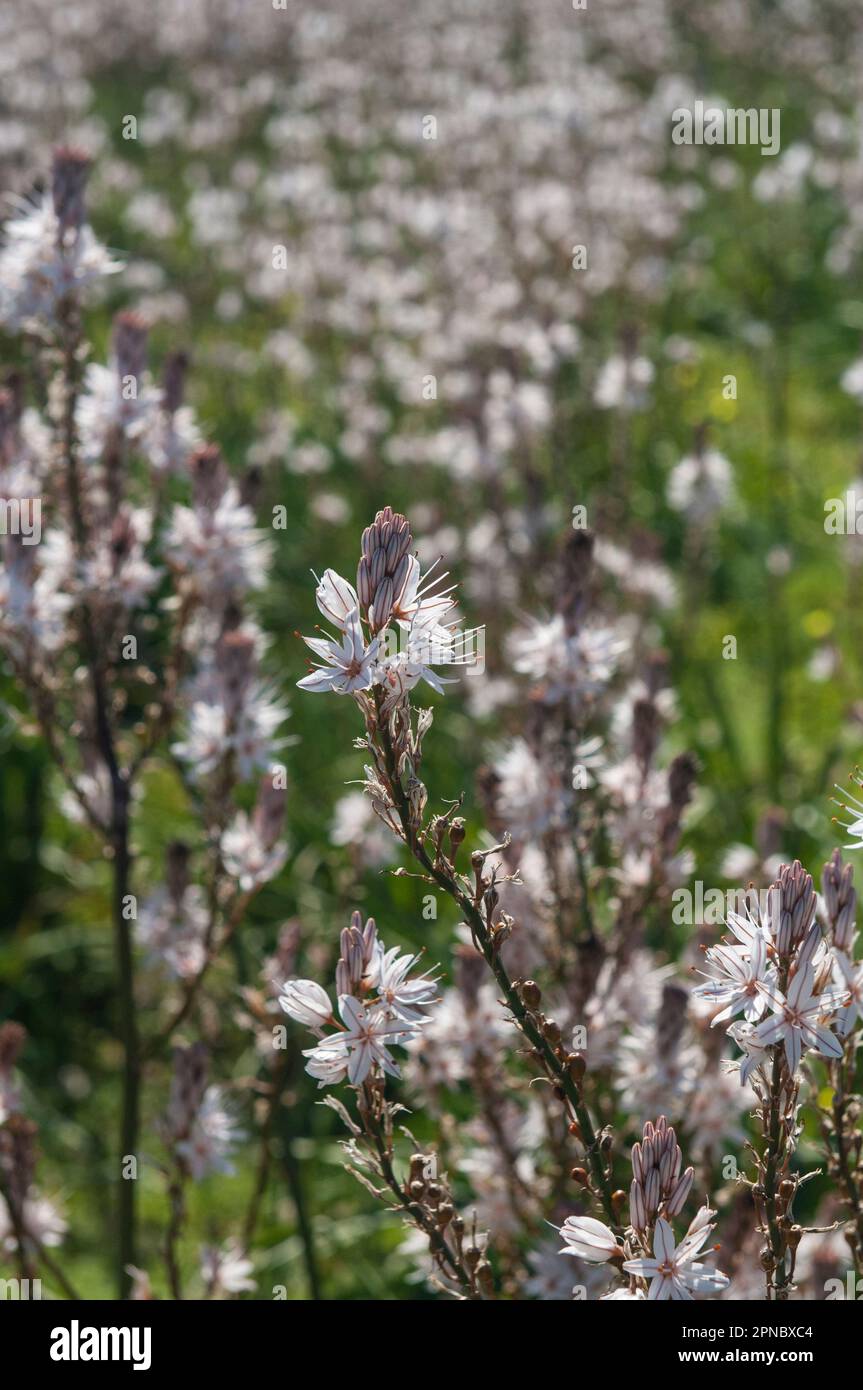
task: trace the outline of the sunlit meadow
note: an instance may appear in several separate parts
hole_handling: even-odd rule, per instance
[[[163,0],[150,6],[10,0],[0,7],[0,342],[0,650],[0,1279],[41,1280],[46,1298],[817,1300],[845,1297],[863,1271],[856,875],[863,828],[856,769],[863,742],[863,293],[863,14],[854,0],[698,7],[680,0],[322,0]]]

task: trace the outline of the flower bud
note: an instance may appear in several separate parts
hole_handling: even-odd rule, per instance
[[[53,160],[52,195],[54,211],[58,221],[59,238],[62,244],[66,231],[72,231],[77,235],[85,219],[85,206],[84,193],[90,170],[90,160],[83,151],[69,147],[55,149]]]

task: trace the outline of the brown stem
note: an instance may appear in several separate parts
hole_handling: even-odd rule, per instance
[[[182,1285],[177,1248],[185,1218],[184,1181],[182,1173],[178,1172],[172,1179],[169,1189],[170,1219],[166,1235],[164,1255],[172,1298],[176,1301],[182,1301],[183,1297]]]
[[[124,1178],[122,1169],[127,1159],[136,1157],[139,1121],[140,1057],[134,994],[134,968],[131,919],[127,914],[130,877],[129,818],[130,786],[119,765],[110,713],[110,704],[96,628],[88,603],[81,603],[81,625],[92,690],[96,745],[109,774],[111,789],[110,845],[113,857],[112,911],[118,984],[119,1030],[124,1053],[119,1172],[117,1277],[120,1298],[128,1297],[132,1281],[126,1266],[136,1263],[136,1177]],[[79,351],[81,340],[78,306],[70,299],[62,313],[65,394],[62,433],[68,501],[74,540],[79,562],[86,558],[88,535],[78,469],[75,415],[80,379]]]
[[[269,1083],[265,1116],[260,1127],[258,1159],[255,1182],[243,1225],[245,1249],[249,1248],[253,1240],[261,1206],[268,1185],[272,1159],[271,1146],[276,1111],[280,1101],[288,1069],[288,1056],[284,1052],[275,1064]]]
[[[855,1272],[860,1273],[863,1254],[863,1206],[859,1184],[856,1173],[856,1162],[850,1151],[846,1109],[848,1104],[847,1085],[847,1068],[853,1062],[855,1043],[853,1037],[846,1046],[845,1057],[831,1068],[831,1079],[834,1084],[832,1111],[833,1125],[833,1146],[837,1174],[853,1224],[856,1237],[852,1249]]]
[[[203,964],[186,988],[182,1002],[163,1029],[152,1039],[145,1050],[145,1056],[149,1058],[159,1052],[170,1040],[176,1030],[184,1021],[192,1009],[208,971],[224,947],[232,937],[257,889],[238,895],[219,943],[214,945],[212,939],[215,928],[216,904],[211,904],[210,927],[207,934],[206,953]]]
[[[765,1152],[764,1177],[763,1182],[764,1200],[771,1264],[766,1270],[767,1290],[768,1299],[785,1297],[783,1291],[787,1283],[786,1252],[787,1246],[779,1224],[778,1174],[781,1157],[782,1083],[784,1066],[782,1044],[777,1044],[774,1049],[767,1121],[767,1144]]]
[[[381,703],[378,698],[378,720],[390,788],[407,843],[417,861],[429,876],[456,902],[471,928],[478,947],[500,988],[515,1022],[530,1042],[541,1063],[577,1122],[589,1166],[594,1187],[614,1232],[621,1234],[612,1198],[612,1186],[606,1171],[592,1119],[565,1061],[548,1042],[522,1001],[491,938],[481,913],[452,875],[437,861],[432,861],[416,833],[406,795],[397,771],[393,747],[386,721],[381,714]]]
[[[444,1236],[420,1203],[413,1201],[398,1180],[392,1165],[390,1150],[374,1113],[374,1098],[366,1084],[363,1088],[363,1099],[358,1108],[368,1137],[376,1152],[380,1174],[402,1210],[406,1213],[414,1224],[420,1227],[428,1238],[433,1258],[457,1281],[467,1298],[474,1301],[482,1299],[469,1272],[455,1252],[449,1246]]]

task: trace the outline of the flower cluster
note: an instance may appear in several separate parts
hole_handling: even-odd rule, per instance
[[[822,1058],[844,1096],[836,1111],[823,1122],[847,1166],[846,1053],[857,1045],[849,1038],[855,1021],[861,970],[853,961],[855,893],[837,850],[823,872],[827,933],[816,919],[817,899],[812,880],[799,861],[782,866],[761,910],[754,903],[743,912],[727,915],[727,940],[705,952],[712,976],[693,993],[712,1008],[712,1025],[723,1024],[744,1054],[733,1065],[759,1098],[763,1143],[757,1154],[758,1180],[752,1188],[766,1245],[762,1260],[769,1298],[786,1299],[793,1282],[797,1251],[804,1230],[793,1220],[793,1202],[803,1180],[790,1166],[799,1131],[800,1085],[817,1060]],[[852,1200],[852,1215],[859,1220],[857,1202]]]
[[[837,1017],[849,1002],[848,988],[828,983],[838,974],[852,970],[842,952],[834,959],[815,916],[816,897],[811,877],[798,862],[783,867],[769,894],[769,909],[761,922],[752,915],[729,914],[727,923],[731,936],[725,944],[708,949],[706,956],[715,976],[693,992],[710,1004],[720,1005],[711,1022],[730,1024],[729,1031],[746,1053],[739,1065],[741,1078],[763,1091],[767,1083],[765,1067],[773,1058],[772,1048],[782,1046],[789,1075],[794,1076],[805,1053],[810,1050],[833,1060],[842,1057],[842,1043],[830,1023],[845,1027],[845,1016]],[[739,1012],[743,1015],[743,1022],[730,1023]]]
[[[714,1214],[706,1204],[699,1209],[678,1244],[670,1221],[681,1213],[692,1185],[693,1168],[681,1172],[682,1156],[674,1130],[663,1115],[654,1124],[646,1122],[642,1140],[632,1148],[633,1179],[630,1196],[630,1226],[626,1232],[615,1232],[597,1219],[581,1216],[568,1217],[559,1230],[565,1244],[562,1253],[593,1264],[611,1264],[630,1279],[601,1295],[606,1300],[634,1299],[692,1301],[696,1295],[718,1294],[728,1287],[729,1277],[697,1258],[715,1227]]]
[[[340,1024],[334,1016],[332,1002],[324,989],[313,980],[287,979],[279,1002],[285,1013],[311,1029],[322,1040],[303,1054],[309,1059],[305,1068],[322,1086],[336,1084],[347,1078],[351,1085],[361,1086],[372,1073],[384,1072],[397,1078],[400,1072],[388,1048],[409,1043],[423,1027],[436,1000],[437,977],[430,971],[411,975],[421,957],[403,953],[397,948],[386,949],[372,918],[363,923],[360,913],[354,912],[350,926],[341,930],[341,952],[336,971],[336,987]],[[338,1031],[324,1034],[325,1027],[333,1027]]]
[[[363,533],[356,588],[329,568],[318,582],[316,598],[320,612],[343,636],[303,639],[321,662],[297,684],[305,690],[353,694],[379,686],[405,693],[423,679],[441,693],[446,682],[434,668],[472,664],[476,654],[470,643],[477,633],[460,631],[451,614],[455,606],[451,587],[443,587],[447,575],[430,572],[423,576],[416,556],[410,554],[413,540],[407,520],[386,506]]]

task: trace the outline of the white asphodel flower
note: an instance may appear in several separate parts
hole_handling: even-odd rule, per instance
[[[397,946],[384,953],[378,953],[369,972],[368,979],[382,1003],[393,1016],[411,1025],[423,1021],[427,1016],[424,1010],[437,1000],[437,977],[428,972],[413,979],[407,977],[420,960],[420,955],[402,954]]]
[[[383,655],[377,662],[375,673],[375,683],[392,685],[395,680],[405,690],[411,690],[420,680],[424,680],[441,695],[454,678],[440,676],[434,667],[472,666],[476,661],[475,641],[480,629],[465,632],[451,629],[439,624],[433,615],[419,610],[406,628],[405,645],[401,650]]]
[[[455,586],[429,593],[428,589],[441,583],[448,576],[434,574],[435,565],[422,577],[420,564],[415,556],[408,556],[404,562],[405,577],[394,597],[389,617],[395,620],[403,627],[409,627],[418,615],[425,622],[439,623],[454,606],[455,601],[451,596]],[[343,631],[350,610],[361,607],[355,587],[335,571],[328,568],[318,582],[316,599],[320,612]]]
[[[390,615],[397,620],[401,627],[410,628],[418,618],[425,625],[442,623],[445,615],[451,611],[455,604],[452,594],[456,586],[452,585],[444,590],[437,589],[432,593],[428,592],[429,586],[436,586],[446,578],[447,574],[434,575],[435,564],[421,577],[420,563],[415,556],[408,557],[407,574],[400,593],[396,595]]]
[[[676,1246],[672,1228],[662,1217],[658,1219],[654,1236],[653,1258],[645,1257],[626,1261],[623,1266],[624,1271],[649,1281],[648,1300],[694,1301],[695,1293],[711,1294],[721,1292],[730,1282],[725,1274],[695,1260],[714,1227],[709,1218],[713,1213],[702,1207],[680,1244]]]
[[[845,821],[833,818],[852,838],[844,847],[850,849],[863,849],[863,801],[843,787],[835,783],[835,788],[841,795],[843,800],[839,801],[833,797],[834,804],[838,805],[840,809],[848,814],[849,819]],[[859,768],[855,770],[850,779],[858,787],[863,785]]]
[[[744,1021],[738,1021],[730,1025],[728,1033],[742,1050],[745,1055],[741,1058],[723,1065],[729,1070],[739,1070],[740,1084],[745,1085],[755,1076],[756,1089],[766,1074],[766,1067],[770,1060],[770,1053],[766,1044],[761,1043],[756,1034],[756,1026]]]
[[[345,617],[341,642],[331,637],[327,639],[303,638],[307,645],[328,664],[316,668],[297,683],[300,688],[318,692],[330,690],[343,695],[367,689],[372,685],[379,644],[377,637],[366,646],[357,608],[352,608]]]
[[[329,567],[317,582],[316,601],[320,611],[343,635],[341,642],[332,638],[304,638],[308,645],[325,662],[298,682],[299,687],[315,691],[333,690],[338,693],[356,693],[377,685],[383,689],[386,710],[423,679],[441,694],[447,681],[434,668],[444,666],[483,666],[482,629],[463,631],[456,620],[447,619],[455,607],[454,584],[444,588],[447,573],[435,573],[437,562],[422,576],[419,560],[409,553],[412,540],[407,519],[385,507],[363,534],[363,549],[357,573],[357,588]],[[367,630],[371,641],[365,646]]]
[[[83,224],[72,241],[58,246],[58,221],[49,193],[34,203],[20,202],[15,216],[6,221],[0,252],[0,322],[11,328],[27,327],[35,321],[53,322],[60,302],[71,293],[78,293],[103,277],[121,271],[122,265],[99,242],[88,224]]]
[[[840,1008],[836,1021],[837,1032],[842,1039],[849,1035],[858,1016],[863,1015],[863,962],[854,960],[844,952],[835,949],[833,954],[836,968],[834,974],[838,984],[848,994],[848,1002]]]
[[[622,1251],[611,1229],[593,1217],[567,1217],[559,1232],[567,1245],[559,1253],[573,1256],[592,1263],[605,1263],[615,1254],[621,1257]]]
[[[748,1022],[754,1023],[762,1017],[767,1007],[767,1000],[762,988],[763,984],[771,985],[775,982],[776,972],[767,962],[767,940],[761,931],[753,933],[749,953],[730,945],[719,945],[707,950],[706,959],[719,973],[717,978],[710,979],[693,991],[694,996],[712,1004],[721,1006],[719,1012],[711,1019],[712,1026],[729,1020],[740,1012]]]
[[[315,981],[300,979],[291,979],[285,983],[279,1003],[284,1012],[297,1021],[318,1032],[324,1025],[333,1021],[333,1008],[326,991]]]
[[[339,997],[339,1012],[345,1025],[345,1030],[324,1039],[314,1051],[316,1061],[323,1059],[334,1049],[341,1066],[347,1053],[347,1077],[352,1085],[362,1085],[374,1064],[389,1074],[398,1077],[400,1073],[387,1047],[387,1042],[396,1042],[410,1036],[412,1028],[403,1021],[390,1019],[386,1009],[377,1007],[366,1010],[353,996],[343,995]]]
[[[754,1038],[761,1046],[784,1045],[789,1070],[793,1075],[805,1050],[813,1049],[823,1056],[836,1060],[842,1059],[843,1051],[841,1043],[824,1021],[848,1001],[848,990],[830,988],[816,995],[814,991],[814,970],[810,960],[797,969],[785,995],[773,985],[762,983],[760,987],[773,1014],[755,1028]]]
[[[343,1033],[330,1036],[315,1048],[303,1050],[303,1056],[309,1059],[306,1064],[306,1072],[318,1081],[319,1089],[325,1086],[337,1084],[344,1080],[347,1074],[348,1052]]]
[[[352,585],[329,567],[318,582],[316,593],[316,600],[319,610],[325,617],[344,633],[350,613],[355,610],[359,612],[359,601],[356,591]]]
[[[749,906],[742,912],[728,911],[725,926],[750,955],[753,951],[755,938],[761,935],[769,947],[773,942],[773,934],[772,923],[781,910],[781,898],[774,890],[770,890],[767,897],[766,908],[755,916]]]

